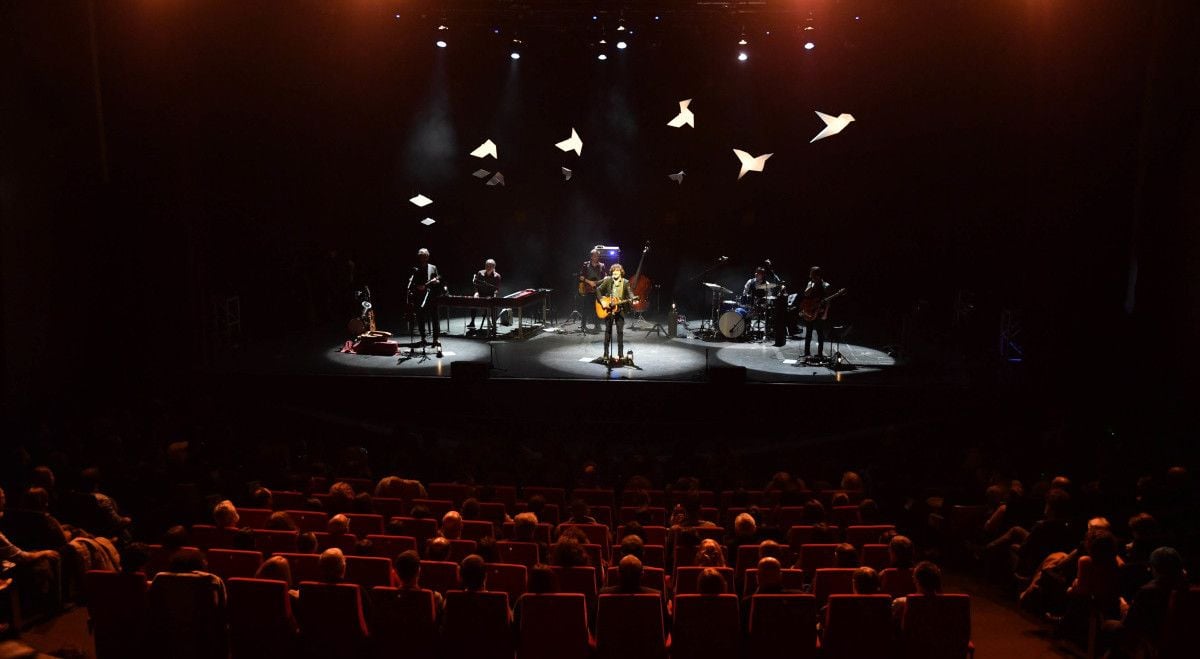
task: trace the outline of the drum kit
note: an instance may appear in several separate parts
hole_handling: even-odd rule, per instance
[[[756,289],[765,293],[748,299],[728,299],[735,295],[733,291],[719,284],[707,282],[701,284],[710,290],[712,302],[708,329],[703,324],[697,335],[715,339],[722,337],[729,340],[740,341],[758,341],[767,340],[772,334],[775,323],[784,321],[775,317],[773,311],[778,294],[782,294],[782,284],[765,282],[756,285]]]

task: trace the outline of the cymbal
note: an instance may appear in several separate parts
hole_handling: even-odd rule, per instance
[[[755,288],[759,290],[770,290],[778,287],[780,285],[768,282],[765,282],[760,284],[756,284]]]
[[[718,284],[714,283],[707,282],[703,282],[704,286],[712,290],[720,292],[726,294],[732,294],[733,291]]]

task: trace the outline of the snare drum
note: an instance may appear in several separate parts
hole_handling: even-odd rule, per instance
[[[741,337],[747,330],[747,321],[750,315],[750,309],[746,307],[738,307],[720,314],[718,325],[721,334],[728,338],[733,339]]]
[[[734,300],[722,300],[719,306],[719,315],[722,315],[727,312],[735,309],[741,306],[738,301]]]

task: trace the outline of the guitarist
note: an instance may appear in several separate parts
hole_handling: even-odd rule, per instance
[[[624,314],[625,304],[618,304],[632,299],[632,287],[628,280],[624,278],[623,267],[619,264],[614,264],[610,271],[610,276],[606,277],[600,281],[596,288],[596,299],[603,297],[616,298],[619,303],[608,308],[609,312],[605,319],[604,359],[610,362],[610,349],[614,324],[616,325],[618,350],[616,356],[618,360],[624,359],[623,340]]]
[[[422,344],[426,339],[426,324],[428,320],[432,326],[433,346],[440,347],[440,324],[436,316],[436,297],[442,294],[443,290],[440,280],[440,275],[436,266],[429,263],[430,253],[428,249],[422,248],[417,253],[417,265],[412,268],[408,284],[408,301],[411,309],[416,316]]]
[[[596,286],[608,275],[608,267],[600,261],[600,249],[592,249],[588,261],[584,262],[578,276],[579,282],[578,288],[579,294],[581,330],[587,331],[587,319],[591,318],[595,319],[595,329],[599,330],[599,319],[594,317],[594,303],[596,295]]]
[[[823,346],[831,325],[828,317],[829,307],[828,303],[823,301],[830,295],[831,285],[823,279],[821,268],[817,265],[810,268],[809,280],[802,294],[803,300],[801,305],[815,307],[814,317],[810,320],[805,317],[805,344],[804,357],[809,358],[811,340],[814,332],[818,332],[818,355],[823,356]]]

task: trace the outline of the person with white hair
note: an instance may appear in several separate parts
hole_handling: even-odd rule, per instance
[[[496,261],[490,258],[485,261],[485,268],[475,273],[473,279],[473,285],[475,289],[474,298],[500,298],[501,275],[496,270]],[[490,308],[483,308],[483,316],[480,327],[490,327],[491,331],[495,333],[495,318],[497,310],[494,306]],[[477,309],[472,307],[468,329],[474,329]]]
[[[416,316],[422,344],[426,342],[426,324],[432,324],[433,346],[440,348],[440,329],[436,314],[436,297],[440,296],[444,290],[437,267],[430,263],[430,251],[422,247],[417,254],[417,265],[412,268],[408,282],[408,303]]]

